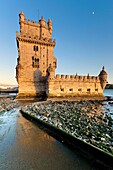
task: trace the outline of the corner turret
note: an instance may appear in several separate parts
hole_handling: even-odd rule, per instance
[[[25,17],[23,12],[21,11],[19,15],[19,19],[20,29],[20,33],[22,33],[24,26]]]
[[[52,22],[49,18],[48,20],[48,28],[51,35],[52,33]]]
[[[46,26],[46,22],[43,16],[42,15],[40,22],[40,26]]]
[[[19,15],[19,22],[25,21],[25,17],[23,12],[21,11]]]
[[[55,72],[54,68],[52,68],[51,64],[50,64],[46,71],[46,75],[47,75],[49,79],[53,79],[55,74]]]
[[[102,89],[104,89],[107,83],[107,74],[105,70],[104,65],[102,69],[100,72],[99,77],[101,84]]]

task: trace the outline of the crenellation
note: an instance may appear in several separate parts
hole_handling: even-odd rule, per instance
[[[87,76],[83,76],[83,80],[84,82],[87,81]]]
[[[90,78],[95,79],[95,77],[93,76]]]
[[[61,79],[65,79],[65,75],[61,75]]]
[[[95,82],[96,83],[100,82],[100,80],[98,76],[82,76],[70,75],[66,75],[60,74],[62,75],[59,74],[55,74],[57,75],[53,78],[55,79],[62,80],[64,80],[72,82],[74,81],[79,82],[88,82],[86,83],[91,82]]]
[[[56,79],[60,79],[60,74],[56,74]]]
[[[84,77],[82,76],[78,76],[78,81],[83,81]]]
[[[65,79],[69,79],[68,80],[70,79],[70,75],[65,75]]]
[[[70,75],[70,79],[72,79],[73,80],[75,76],[74,75]]]

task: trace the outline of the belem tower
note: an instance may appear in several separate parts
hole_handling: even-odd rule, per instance
[[[90,96],[91,97],[95,96],[99,97],[103,97],[103,91],[106,85],[107,81],[107,74],[103,67],[98,76],[90,76],[89,74],[86,76],[79,76],[78,74],[74,75],[63,75],[55,74],[55,70],[57,67],[57,60],[54,55],[54,49],[56,42],[57,41],[52,39],[52,22],[49,18],[47,24],[43,17],[42,17],[37,24],[35,21],[26,20],[25,16],[23,12],[22,11],[19,15],[20,33],[16,32],[16,37],[18,53],[17,63],[16,70],[16,77],[18,84],[19,87],[17,99],[27,98],[40,98],[45,99],[53,97],[61,97],[65,98],[70,97],[86,97]]]

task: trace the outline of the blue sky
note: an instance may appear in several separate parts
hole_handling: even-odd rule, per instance
[[[91,75],[98,75],[103,65],[108,73],[108,82],[113,84],[113,0],[31,0],[28,1],[24,0],[1,0],[0,3],[0,66],[0,83],[12,84],[16,84],[15,74],[16,74],[15,70],[17,58],[18,57],[16,43],[16,31],[19,31],[19,16],[20,10],[24,12],[26,19],[34,20],[38,22],[38,21],[43,15],[46,21],[50,18],[53,24],[53,39],[56,39],[56,45],[54,53],[57,59],[58,63],[58,68],[56,69],[56,73],[61,74],[72,74],[87,75],[88,73]]]

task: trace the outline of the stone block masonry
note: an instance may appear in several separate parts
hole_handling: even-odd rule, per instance
[[[49,97],[65,97],[88,96],[103,96],[103,91],[106,85],[107,81],[107,74],[103,67],[98,76],[92,76],[86,75],[88,76],[70,75],[61,75],[55,74],[55,70],[57,66],[57,60],[55,56],[54,55],[54,49],[56,42],[56,40],[52,40],[52,22],[49,18],[47,24],[43,16],[37,23],[34,21],[26,20],[25,16],[23,12],[22,11],[19,15],[20,33],[16,32],[16,37],[18,53],[17,63],[16,70],[16,77],[19,87],[19,92],[17,98],[17,99],[28,98],[40,98],[45,99]]]

